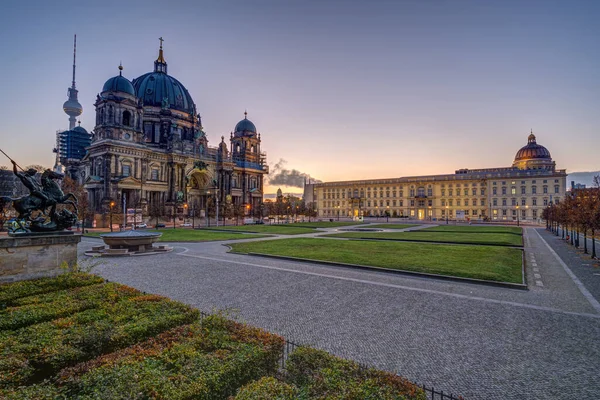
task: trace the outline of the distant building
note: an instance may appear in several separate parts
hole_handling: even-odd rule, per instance
[[[571,190],[574,191],[572,190],[586,189],[586,185],[584,184],[579,183],[575,183],[575,181],[571,181]]]
[[[421,220],[434,220],[463,218],[508,221],[516,220],[518,216],[522,220],[536,220],[540,218],[542,210],[551,203],[558,203],[566,194],[566,170],[557,169],[549,151],[543,146],[537,144],[535,135],[530,133],[527,144],[518,151],[511,167],[483,169],[460,169],[451,174],[319,183],[305,185],[305,193],[312,192],[317,205],[318,215],[322,217],[345,216],[353,217],[366,216],[382,216],[386,215],[413,218]]]

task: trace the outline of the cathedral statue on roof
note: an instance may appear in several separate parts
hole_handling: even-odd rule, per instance
[[[152,210],[161,210],[164,215],[184,215],[195,209],[197,216],[211,204],[222,204],[229,198],[232,204],[259,211],[263,192],[263,176],[268,173],[265,153],[261,151],[261,139],[254,124],[244,116],[231,133],[228,148],[223,139],[217,147],[209,146],[199,114],[191,95],[182,83],[167,73],[162,37],[153,70],[130,81],[123,74],[123,67],[119,65],[119,74],[107,80],[95,100],[96,123],[92,141],[83,160],[85,167],[85,187],[89,194],[90,206],[98,216],[107,212],[111,203],[141,210],[145,216]]]

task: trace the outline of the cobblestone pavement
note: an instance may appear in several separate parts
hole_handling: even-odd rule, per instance
[[[163,294],[209,312],[218,309],[229,309],[237,318],[280,334],[295,342],[312,345],[342,356],[401,374],[414,381],[472,399],[568,399],[594,398],[600,392],[600,312],[545,245],[546,234],[538,235],[533,228],[525,228],[526,272],[530,290],[526,291],[336,267],[271,259],[226,253],[224,242],[186,243],[175,244],[175,252],[156,256],[103,259],[94,271],[109,279],[124,283],[148,292]],[[84,238],[79,248],[83,251],[99,240]]]

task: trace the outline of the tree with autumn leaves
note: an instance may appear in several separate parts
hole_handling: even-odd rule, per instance
[[[585,254],[589,254],[587,242],[588,234],[593,238],[600,232],[600,176],[594,177],[594,184],[592,188],[580,189],[575,189],[566,197],[564,201],[556,205],[551,205],[544,210],[542,216],[547,222],[547,228],[557,235],[561,232],[564,238],[566,232],[570,243],[579,249],[580,243],[580,235],[583,235],[583,248]],[[591,258],[597,258],[596,241],[592,240]]]

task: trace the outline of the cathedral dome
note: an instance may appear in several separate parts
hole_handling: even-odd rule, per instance
[[[150,106],[163,107],[163,103],[166,99],[169,108],[189,113],[194,113],[194,103],[187,89],[176,79],[163,72],[155,71],[143,75],[138,78],[134,79],[133,84],[138,98],[142,99],[145,106]]]
[[[247,112],[244,113],[245,117],[245,118],[236,124],[235,129],[235,133],[242,133],[244,132],[257,133],[256,127],[255,126],[251,121],[247,119]]]
[[[135,92],[131,82],[120,74],[120,75],[114,77],[107,80],[103,87],[102,92],[121,92],[129,94],[135,96]]]
[[[536,139],[535,134],[531,133],[528,138],[528,144],[520,149],[517,153],[515,157],[515,162],[519,161],[535,159],[551,159],[550,152],[543,146],[536,143]]]

